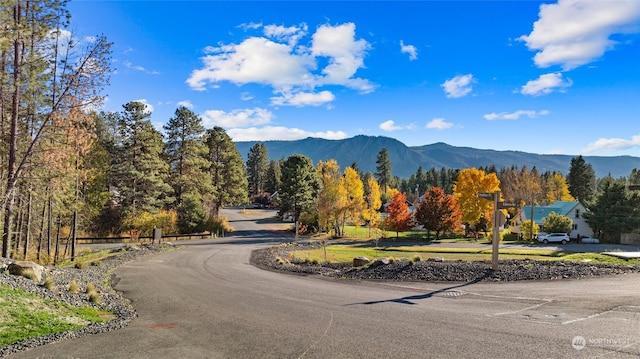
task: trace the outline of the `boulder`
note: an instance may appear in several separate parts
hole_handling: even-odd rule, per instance
[[[427,259],[427,261],[434,262],[443,262],[446,260],[442,257],[431,257]]]
[[[16,261],[11,263],[10,263],[7,269],[11,275],[16,275],[25,277],[29,277],[33,276],[32,279],[37,282],[40,282],[42,279],[42,275],[44,268],[40,265],[36,263],[29,261]]]
[[[391,260],[388,258],[380,258],[376,260],[371,264],[372,269],[379,266],[388,265],[391,263]]]
[[[353,267],[359,267],[364,266],[370,263],[372,261],[366,257],[362,256],[361,256],[353,259]]]

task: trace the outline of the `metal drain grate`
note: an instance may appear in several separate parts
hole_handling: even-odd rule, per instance
[[[452,291],[445,291],[441,293],[440,292],[440,296],[447,297],[458,297],[467,294],[466,292],[460,291],[450,290]]]

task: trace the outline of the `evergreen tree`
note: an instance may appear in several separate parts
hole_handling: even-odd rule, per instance
[[[581,154],[577,157],[572,158],[568,175],[566,179],[570,194],[579,201],[583,203],[588,203],[593,197],[596,192],[596,181],[595,172],[592,166],[585,161]]]
[[[211,191],[210,186],[206,186],[207,170],[210,164],[206,159],[207,148],[203,141],[204,128],[202,124],[202,119],[186,107],[179,107],[175,112],[174,116],[162,127],[165,131],[165,151],[170,168],[170,172],[177,205],[181,205],[183,193],[196,193],[200,195]]]
[[[387,186],[390,186],[393,179],[392,176],[392,165],[390,160],[388,151],[386,148],[382,148],[377,156],[376,165],[376,170],[375,177],[379,184],[382,189],[383,194],[386,194],[386,190]]]
[[[256,143],[250,150],[247,157],[246,168],[249,186],[249,195],[252,196],[263,193],[265,190],[267,180],[267,176],[269,168],[269,160],[266,146],[262,143]]]
[[[211,213],[214,217],[218,216],[219,210],[222,206],[231,205],[237,205],[247,203],[248,197],[247,189],[248,187],[247,178],[245,173],[243,160],[236,146],[223,128],[217,126],[206,132],[205,140],[208,150],[208,159],[211,164],[209,171],[213,187],[212,198],[210,203],[211,209]]]
[[[298,233],[298,228],[297,224],[300,214],[315,203],[319,187],[316,171],[310,158],[300,154],[296,154],[288,157],[285,161],[281,162],[281,184],[278,191],[279,195],[280,210],[282,214],[288,212],[292,212],[296,226],[296,237]]]
[[[174,201],[173,190],[168,182],[169,174],[169,166],[162,156],[164,144],[160,132],[155,129],[149,119],[150,113],[145,110],[145,105],[139,102],[131,102],[123,105],[124,110],[119,119],[118,127],[121,140],[112,170],[117,190],[120,209],[125,216],[140,212],[155,213]]]
[[[276,192],[280,186],[281,173],[280,168],[280,162],[276,160],[270,160],[269,165],[267,170],[267,174],[264,188],[265,192],[272,194]]]
[[[593,204],[589,206],[587,210],[584,214],[584,218],[597,236],[608,241],[619,242],[621,234],[636,231],[640,228],[640,193],[636,192],[628,193],[624,184],[608,181],[603,186],[602,192],[598,195]]]

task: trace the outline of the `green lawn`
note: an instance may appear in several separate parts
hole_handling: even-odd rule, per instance
[[[381,246],[377,248],[369,244],[359,243],[343,244],[327,245],[327,262],[350,262],[356,257],[363,256],[371,259],[388,257],[412,259],[417,256],[424,260],[430,257],[440,257],[446,260],[481,261],[490,261],[492,256],[491,248],[434,247],[426,245],[404,246]],[[586,253],[570,254],[551,250],[539,249],[508,249],[504,248],[499,250],[499,259],[558,260],[581,261],[588,261],[599,263],[640,264],[640,260],[625,260],[599,254]],[[320,248],[309,250],[296,250],[293,255],[301,260],[324,262],[325,258],[324,250]]]
[[[0,348],[21,340],[64,331],[79,329],[93,322],[105,322],[114,317],[111,313],[91,307],[76,308],[62,303],[43,299],[37,296],[22,291],[0,286],[0,334]]]

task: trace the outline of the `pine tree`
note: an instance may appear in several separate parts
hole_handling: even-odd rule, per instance
[[[248,185],[244,167],[244,162],[236,146],[225,130],[217,126],[206,131],[205,142],[208,149],[208,153],[207,157],[211,164],[209,170],[211,181],[213,188],[210,205],[211,214],[216,218],[221,207],[228,205],[237,205],[247,203],[248,197],[247,189]]]
[[[121,211],[125,216],[141,212],[155,213],[174,201],[173,190],[168,182],[169,172],[169,165],[162,157],[164,144],[160,132],[155,129],[149,119],[150,113],[145,110],[145,105],[139,102],[131,102],[123,105],[124,111],[120,116],[118,125],[119,135],[122,141],[117,151],[118,155],[112,170],[116,183],[118,195],[118,201]]]
[[[270,160],[268,166],[267,173],[264,190],[268,193],[271,194],[275,193],[278,189],[280,185],[281,175],[280,166],[280,162],[276,160]]]
[[[637,231],[640,227],[640,193],[636,192],[629,193],[626,189],[624,184],[607,181],[603,186],[602,192],[597,197],[584,214],[584,218],[596,235],[603,239],[608,241],[619,242],[621,233]]]
[[[387,186],[391,185],[392,179],[392,165],[390,160],[388,151],[386,148],[382,148],[377,156],[376,165],[376,170],[375,177],[383,191],[383,194],[386,194],[386,190]]]
[[[206,158],[208,150],[203,140],[204,130],[202,119],[186,107],[180,107],[175,110],[175,114],[164,127],[166,140],[165,151],[170,167],[170,173],[171,183],[175,193],[175,205],[178,217],[178,228],[182,234],[201,231],[206,218],[203,203],[204,199],[213,191],[208,170],[211,164]]]
[[[577,157],[572,158],[569,171],[567,178],[567,182],[570,194],[579,201],[583,203],[588,203],[596,193],[596,181],[595,172],[592,166],[585,161],[583,157],[580,155]]]
[[[319,185],[316,171],[310,158],[300,154],[296,154],[288,157],[285,161],[281,162],[281,185],[278,191],[279,197],[280,209],[281,213],[292,212],[296,225],[296,237],[298,234],[298,228],[297,224],[300,214],[306,209],[312,206],[316,201]]]
[[[269,167],[269,160],[266,146],[262,143],[256,143],[250,150],[247,157],[246,168],[249,186],[249,195],[252,196],[264,193],[267,180],[267,174]]]

